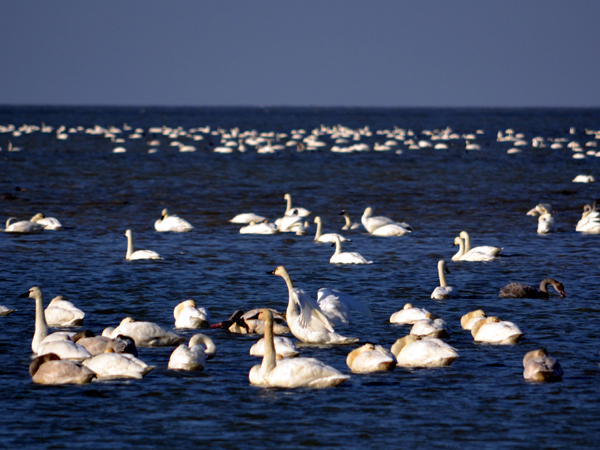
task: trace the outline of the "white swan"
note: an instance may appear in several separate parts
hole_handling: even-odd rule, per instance
[[[339,238],[342,243],[349,240],[339,234],[335,233],[331,233],[321,234],[322,226],[322,222],[319,216],[314,217],[314,223],[316,223],[317,227],[315,236],[314,240],[317,242],[328,243],[335,243],[335,235]]]
[[[542,382],[547,381],[558,381],[562,379],[563,371],[559,362],[549,356],[547,352],[544,348],[543,348],[527,352],[523,359],[523,363],[524,369],[523,376],[525,380]]]
[[[206,361],[216,357],[216,347],[211,338],[204,334],[199,333],[191,337],[189,345],[181,344],[172,352],[168,365],[168,369],[193,371],[196,370],[204,370]]]
[[[18,220],[14,217],[11,217],[7,220],[5,229],[2,231],[9,233],[22,233],[26,234],[43,232],[44,228],[44,225],[26,220],[12,223],[13,220]]]
[[[97,376],[94,372],[80,363],[75,361],[63,360],[56,354],[50,353],[36,358],[30,363],[29,372],[34,383],[55,385],[60,384],[85,384],[90,382]]]
[[[337,264],[372,264],[374,261],[369,261],[360,254],[356,252],[342,252],[341,250],[342,248],[340,239],[336,236],[334,236],[336,249],[334,253],[330,259],[330,263]]]
[[[272,223],[263,222],[259,223],[256,223],[252,221],[249,224],[239,230],[240,234],[252,234],[269,235],[278,233],[279,231],[276,225]]]
[[[175,232],[187,232],[193,230],[194,228],[190,223],[176,215],[172,215],[168,214],[168,210],[166,208],[162,210],[161,218],[155,221],[154,228],[155,226],[156,231],[162,232],[166,232],[170,231]]]
[[[380,236],[389,236],[402,235],[400,234],[386,234],[389,233],[401,233],[405,234],[410,231],[411,226],[403,222],[397,222],[387,217],[381,216],[372,216],[373,212],[372,207],[367,207],[364,212],[361,218],[361,222],[366,230],[371,234],[375,234],[375,231],[380,228],[389,225],[395,225],[395,227],[389,227],[381,232]],[[404,231],[402,233],[401,227]]]
[[[361,223],[351,222],[350,218],[348,214],[344,209],[343,211],[339,214],[343,216],[345,220],[345,224],[342,228],[342,230],[357,230],[364,229],[363,225]]]
[[[61,295],[53,298],[49,304],[45,311],[45,318],[49,327],[59,327],[82,326],[85,315],[84,312],[69,301],[65,300],[63,296]]]
[[[239,224],[248,224],[252,222],[258,223],[267,220],[265,217],[257,215],[253,213],[242,213],[237,215],[228,222]]]
[[[436,287],[432,293],[431,296],[432,299],[441,299],[454,298],[459,297],[460,294],[458,292],[454,287],[447,285],[445,276],[444,272],[450,273],[444,260],[440,260],[437,265],[440,284],[440,286]]]
[[[452,256],[452,260],[459,261],[472,261],[470,262],[479,261],[494,261],[498,259],[498,257],[485,253],[478,252],[474,250],[474,249],[468,252],[465,251],[465,246],[464,242],[462,238],[457,236],[454,240],[454,246],[459,245],[459,250],[456,254]]]
[[[457,350],[438,338],[424,339],[413,335],[409,335],[397,340],[392,346],[391,351],[395,356],[397,360],[397,365],[401,367],[442,367],[450,365],[458,356]]]
[[[354,310],[358,311],[368,317],[372,318],[372,314],[370,310],[367,306],[348,295],[341,292],[335,289],[322,288],[317,291],[317,302],[321,310],[335,327],[347,326],[350,322],[350,311]]]
[[[465,330],[470,331],[475,323],[480,320],[482,320],[487,317],[484,311],[480,309],[473,311],[467,313],[461,317],[461,327]]]
[[[409,335],[423,337],[444,338],[449,336],[449,332],[447,324],[442,318],[434,318],[432,313],[427,314],[425,319],[415,321]]]
[[[197,307],[195,302],[192,300],[185,300],[177,305],[174,309],[175,328],[187,328],[192,329],[201,328],[205,328],[209,325],[210,319],[210,314],[205,308]]]
[[[133,355],[126,353],[114,353],[111,348],[105,353],[99,354],[83,361],[82,364],[97,374],[99,379],[117,379],[126,378],[141,379],[157,366],[150,366]]]
[[[494,344],[508,345],[515,344],[520,340],[523,334],[519,328],[514,323],[506,321],[501,321],[495,317],[487,317],[486,319],[476,322],[471,329],[471,333],[475,341]]]
[[[287,201],[285,215],[296,215],[300,217],[306,217],[312,213],[305,208],[299,207],[292,208],[292,202],[291,195],[287,192],[284,196],[284,200],[286,200]]]
[[[146,347],[173,346],[178,344],[184,340],[184,337],[164,329],[158,325],[152,322],[136,321],[130,317],[126,317],[121,322],[112,332],[110,337],[114,339],[120,335],[131,337],[134,340],[137,347]]]
[[[44,229],[49,230],[62,230],[63,228],[61,222],[57,219],[53,217],[46,217],[41,213],[36,213],[29,221],[37,223],[43,225]]]
[[[282,266],[278,266],[274,271],[268,273],[282,277],[286,283],[289,295],[286,315],[286,319],[291,332],[298,339],[303,342],[311,344],[350,344],[358,341],[357,338],[346,337],[342,336],[335,332],[331,323],[321,310],[316,302],[303,290],[298,288],[294,288],[290,277],[286,269]]]
[[[125,233],[125,236],[127,239],[128,244],[127,245],[126,259],[129,260],[152,259],[163,259],[159,254],[153,251],[149,250],[140,250],[134,251],[133,243],[133,239],[131,230],[127,229]]]
[[[289,358],[298,356],[300,353],[292,340],[288,338],[279,336],[274,336],[274,346],[276,354],[277,359]],[[250,349],[249,354],[253,356],[263,357],[265,353],[265,342],[264,338],[262,338],[254,344]]]
[[[600,211],[597,211],[596,208],[597,200],[595,200],[592,205],[588,204],[584,205],[584,211],[581,218],[578,222],[576,226],[576,231],[580,232],[589,233],[600,233]]]
[[[265,322],[265,353],[261,365],[253,366],[249,373],[249,379],[251,384],[264,387],[272,387],[293,388],[302,387],[321,388],[334,387],[351,377],[346,375],[314,358],[288,358],[277,361],[274,346],[272,326],[273,322],[270,310],[264,308],[259,314],[259,318]]]
[[[406,303],[402,309],[394,313],[390,316],[390,322],[398,324],[414,324],[416,321],[426,319],[428,314],[430,314],[430,312],[423,308],[419,308],[415,307],[410,303]]]
[[[465,231],[460,231],[459,235],[464,241],[465,249],[464,251],[466,255],[471,251],[490,255],[491,256],[498,256],[503,248],[496,247],[492,246],[478,246],[471,249],[471,243],[469,234]]]
[[[556,225],[554,217],[552,215],[552,210],[550,204],[537,204],[536,207],[527,212],[527,215],[534,216],[539,216],[538,221],[537,234],[546,234],[556,232]]]
[[[376,345],[369,343],[367,343],[362,346],[351,351],[348,355],[346,361],[348,367],[355,373],[367,373],[381,371],[392,371],[396,366],[396,359],[393,354],[386,350],[380,345]]]

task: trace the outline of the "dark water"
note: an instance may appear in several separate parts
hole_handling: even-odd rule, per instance
[[[1,222],[13,215],[24,220],[39,212],[59,219],[67,230],[24,236],[1,234],[0,304],[18,309],[12,316],[0,318],[0,379],[3,385],[0,438],[1,448],[193,448],[200,446],[235,448],[361,447],[452,448],[598,448],[600,412],[600,295],[597,236],[574,232],[584,204],[599,196],[596,185],[570,182],[578,173],[598,175],[600,158],[573,159],[567,143],[596,141],[587,131],[600,128],[600,110],[257,109],[15,108],[0,108],[0,124],[100,127],[197,127],[284,132],[339,124],[356,130],[369,125],[373,135],[362,140],[370,144],[387,140],[375,131],[403,127],[426,139],[423,131],[449,127],[461,134],[484,130],[476,137],[483,150],[466,152],[462,138],[447,150],[413,150],[340,154],[329,152],[330,143],[322,151],[218,154],[212,152],[220,137],[208,134],[195,153],[178,153],[164,136],[159,152],[150,155],[144,139],[126,141],[127,153],[113,154],[114,144],[104,137],[75,132],[62,142],[52,133],[0,134]],[[265,273],[285,264],[296,284],[314,295],[320,286],[337,288],[370,305],[374,320],[358,317],[345,334],[388,347],[411,329],[389,324],[389,316],[409,301],[444,318],[452,328],[450,342],[461,355],[449,368],[357,375],[333,390],[269,390],[249,386],[248,371],[260,361],[247,354],[256,337],[232,335],[220,330],[208,330],[219,351],[202,374],[177,373],[166,369],[172,348],[140,349],[140,358],[158,367],[142,381],[97,382],[87,386],[34,386],[27,371],[34,324],[34,302],[16,297],[33,285],[41,285],[46,301],[62,293],[87,313],[85,327],[98,333],[128,316],[173,328],[173,306],[189,297],[210,310],[214,322],[226,318],[233,310],[269,306],[285,311],[288,296],[283,280]],[[333,250],[328,244],[314,244],[311,237],[283,234],[272,236],[239,235],[239,227],[226,222],[237,213],[251,211],[274,219],[283,215],[285,192],[291,192],[294,202],[322,217],[325,231],[338,231],[344,223],[338,213],[345,208],[356,222],[366,207],[412,225],[414,233],[400,238],[378,238],[354,232],[344,250],[360,252],[375,263],[367,266],[335,266],[328,263]],[[476,345],[459,324],[460,315],[477,308],[517,324],[526,334],[516,346]],[[533,385],[522,380],[522,355],[543,345],[564,366],[563,382]],[[568,298],[544,300],[497,299],[498,288],[512,280],[534,284],[551,275],[564,283]],[[504,246],[501,260],[490,263],[451,262],[453,238],[463,229],[469,231],[474,244]],[[196,230],[186,234],[156,233],[152,225],[165,207],[192,222]],[[536,235],[537,220],[524,214],[541,201],[552,204],[560,232],[545,236]],[[442,258],[449,262],[448,282],[462,292],[460,299],[433,301],[429,295],[438,284],[436,264]],[[303,356],[314,356],[347,373],[345,358],[352,347],[303,347]],[[166,258],[161,261],[124,261],[126,228],[132,228],[137,247],[155,250]],[[511,142],[496,142],[496,133],[511,127],[529,142],[518,155],[507,155]],[[561,150],[531,148],[532,137],[568,139]],[[6,153],[7,140],[24,149],[17,153]]]

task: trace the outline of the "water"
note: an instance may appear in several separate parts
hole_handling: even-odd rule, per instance
[[[210,108],[70,108],[2,107],[0,125],[45,124],[55,127],[123,127],[197,127],[284,132],[341,124],[356,131],[368,125],[373,134],[360,139],[370,145],[388,140],[376,130],[411,129],[419,139],[430,137],[422,131],[450,127],[459,134],[474,133],[482,151],[466,151],[463,137],[447,150],[424,149],[383,152],[331,153],[332,141],[321,151],[213,154],[220,136],[207,135],[204,141],[181,140],[198,146],[195,153],[179,153],[162,134],[160,151],[150,155],[144,138],[119,144],[79,131],[61,142],[54,133],[0,134],[2,217],[26,219],[38,212],[60,219],[67,230],[26,236],[0,235],[3,262],[0,276],[1,304],[18,309],[12,316],[0,318],[0,375],[3,385],[0,437],[1,448],[182,448],[345,447],[465,448],[597,447],[600,363],[597,327],[600,311],[597,252],[600,236],[574,232],[584,206],[598,196],[596,185],[570,182],[579,173],[598,175],[599,158],[574,159],[567,142],[592,142],[600,120],[600,110],[260,109]],[[90,385],[49,387],[31,384],[28,368],[34,321],[34,302],[16,297],[35,284],[41,286],[47,301],[62,293],[87,313],[85,327],[98,333],[128,316],[173,328],[173,306],[189,297],[210,310],[213,321],[225,320],[235,309],[268,306],[285,311],[288,295],[282,279],[265,274],[279,265],[286,265],[295,284],[314,295],[321,286],[337,288],[366,303],[373,312],[373,321],[359,316],[344,334],[388,346],[411,329],[389,324],[389,316],[409,301],[444,318],[452,328],[450,342],[461,356],[448,368],[357,375],[333,390],[287,390],[254,388],[248,384],[248,371],[260,361],[247,354],[256,337],[233,335],[217,329],[206,331],[216,342],[218,354],[201,374],[177,373],[166,369],[172,348],[140,348],[140,358],[158,367],[142,381],[95,382]],[[236,213],[253,211],[273,220],[283,214],[285,192],[290,192],[295,203],[322,217],[325,232],[340,232],[342,208],[357,222],[365,207],[412,225],[414,233],[400,238],[379,238],[353,232],[343,250],[359,252],[375,263],[367,266],[332,266],[328,261],[334,250],[327,244],[314,244],[311,236],[283,234],[272,236],[239,235],[239,226],[227,223]],[[459,318],[477,307],[520,326],[526,336],[515,346],[475,345],[470,334],[460,329]],[[561,383],[533,384],[522,380],[522,356],[541,345],[560,361],[566,374]],[[497,299],[498,289],[512,280],[535,284],[549,275],[564,283],[568,298],[544,300]],[[451,262],[453,237],[468,229],[474,245],[504,246],[500,261],[489,263]],[[524,214],[541,201],[553,204],[560,232],[546,236],[536,235],[537,220]],[[164,207],[190,221],[196,229],[186,234],[156,233],[152,227]],[[429,297],[437,284],[437,260],[449,261],[448,282],[460,290],[462,298],[437,302]],[[303,356],[314,356],[348,374],[344,358],[353,347],[302,347]],[[155,250],[166,258],[161,261],[124,261],[127,227],[133,230],[136,247]],[[513,143],[496,141],[497,132],[509,128],[523,134],[528,143],[519,155],[506,154]],[[550,149],[548,139],[566,138],[564,149]],[[547,148],[532,148],[532,137],[544,137]],[[7,140],[24,149],[17,153],[6,153]],[[110,153],[117,144],[128,148],[125,154]]]

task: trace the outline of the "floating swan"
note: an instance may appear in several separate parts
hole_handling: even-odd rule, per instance
[[[321,234],[322,222],[319,216],[314,217],[314,223],[316,223],[317,227],[315,236],[314,240],[317,242],[328,243],[335,243],[335,235],[339,238],[342,243],[348,240],[340,234],[334,233]]]
[[[371,207],[367,207],[364,212],[361,218],[361,222],[366,230],[371,234],[374,234],[375,230],[384,226],[393,224],[398,225],[403,228],[407,230],[411,227],[407,224],[402,222],[397,222],[387,217],[381,216],[372,216],[373,211]]]
[[[471,249],[471,243],[469,234],[465,231],[460,231],[459,235],[464,241],[465,248],[464,253],[467,254],[471,251],[490,255],[491,256],[498,256],[503,248],[496,247],[490,246],[478,246]]]
[[[261,309],[254,309],[245,313],[241,310],[237,310],[232,314],[228,320],[211,325],[210,328],[216,328],[227,329],[229,332],[239,334],[264,334],[264,322],[256,318],[260,310]],[[274,319],[274,333],[278,335],[290,333],[290,329],[285,324],[285,315],[275,310],[271,309]]]
[[[351,377],[346,375],[314,358],[288,358],[277,361],[274,346],[272,324],[273,324],[272,313],[267,309],[262,309],[258,317],[265,322],[265,349],[262,364],[253,366],[249,373],[249,379],[251,384],[264,387],[274,387],[293,388],[302,387],[321,388],[334,387]]]
[[[332,324],[321,310],[316,302],[303,290],[298,288],[294,288],[290,277],[286,269],[282,266],[278,266],[274,271],[268,273],[282,277],[286,283],[289,295],[286,319],[289,327],[293,335],[298,339],[303,342],[311,344],[349,344],[357,342],[358,338],[345,337],[335,333]]]
[[[402,324],[414,324],[416,321],[426,319],[428,314],[431,313],[425,309],[415,307],[410,303],[406,303],[403,308],[403,309],[396,312],[391,315],[390,320],[391,323]]]
[[[43,225],[44,229],[49,230],[62,230],[63,228],[61,222],[57,219],[53,217],[46,217],[41,213],[37,213],[29,220],[38,224]]]
[[[253,213],[242,213],[237,215],[228,222],[239,224],[248,224],[252,222],[258,223],[267,220],[265,217],[257,215]]]
[[[527,352],[523,359],[523,363],[524,369],[523,376],[525,380],[542,382],[547,381],[558,381],[562,379],[563,371],[559,362],[553,358],[549,357],[547,351],[543,348]]]
[[[488,317],[483,320],[476,322],[471,329],[471,333],[475,341],[494,344],[509,345],[516,344],[521,338],[523,334],[519,328],[514,323],[506,321],[501,321],[495,317]]]
[[[14,217],[8,218],[4,232],[11,233],[21,233],[25,234],[38,233],[44,231],[44,225],[38,223],[25,220],[12,223],[11,222],[18,219]]]
[[[527,215],[538,216],[538,223],[537,234],[546,234],[556,232],[556,225],[554,217],[552,215],[552,210],[550,204],[537,204],[536,207],[527,212]]]
[[[408,335],[397,340],[391,347],[391,353],[394,354],[397,360],[397,365],[401,367],[440,367],[449,366],[458,356],[456,349],[439,339],[435,338],[421,339],[423,338],[413,335]]]
[[[444,272],[450,273],[449,269],[448,269],[444,260],[440,260],[438,263],[438,271],[440,286],[436,287],[432,293],[431,296],[432,299],[440,299],[455,298],[459,296],[458,292],[454,287],[446,285],[446,280]]]
[[[361,223],[351,222],[350,218],[348,214],[348,213],[344,210],[339,214],[343,216],[345,220],[345,224],[342,228],[342,230],[355,230],[364,229],[363,225]]]
[[[133,355],[126,353],[115,353],[109,348],[106,353],[99,354],[83,361],[82,364],[97,374],[99,379],[118,379],[125,378],[142,379],[148,373],[153,370],[156,366],[150,366]]]
[[[348,355],[346,361],[348,367],[355,373],[367,373],[381,371],[392,371],[396,366],[396,359],[393,354],[386,350],[380,345],[376,345],[369,343],[367,343],[362,346],[351,351]]]
[[[204,370],[206,361],[216,357],[216,347],[211,338],[204,334],[198,333],[191,337],[189,345],[181,344],[172,352],[168,365],[168,369],[193,371],[196,370]]]
[[[269,235],[278,233],[279,231],[276,225],[272,223],[263,222],[259,223],[254,223],[256,222],[252,221],[246,226],[239,229],[240,234],[254,234]]]
[[[285,215],[295,215],[301,217],[306,217],[308,216],[312,213],[304,208],[300,207],[298,207],[292,208],[292,202],[291,195],[287,192],[284,196],[284,198],[287,202],[286,208]]]
[[[580,232],[589,233],[600,233],[600,211],[596,211],[597,200],[595,200],[592,205],[588,204],[584,205],[584,211],[581,218],[578,222],[576,226],[576,231]]]
[[[187,232],[193,230],[194,228],[190,223],[176,215],[172,215],[168,214],[168,210],[166,208],[162,210],[161,218],[157,220],[154,224],[156,231],[162,232],[166,232],[170,231],[175,232]]]
[[[337,236],[334,236],[336,249],[334,254],[330,257],[330,263],[337,264],[372,264],[374,261],[369,261],[365,259],[362,255],[356,252],[342,252],[341,241]]]
[[[85,313],[70,302],[64,299],[62,295],[53,298],[49,304],[45,311],[45,318],[49,327],[60,327],[81,326],[85,317]]]
[[[197,307],[193,300],[187,300],[180,303],[174,308],[175,328],[188,328],[193,329],[200,328],[204,328],[208,326],[210,321],[210,314],[205,308]]]
[[[434,319],[433,314],[427,314],[425,319],[415,321],[409,335],[423,337],[444,338],[449,337],[449,333],[447,325],[443,319],[439,318]]]
[[[277,359],[289,358],[298,356],[300,353],[292,340],[288,338],[279,336],[274,336],[274,346],[276,354]],[[253,356],[262,357],[264,356],[265,348],[265,342],[264,338],[262,338],[254,344],[250,349],[249,353]]]
[[[127,238],[128,243],[127,248],[126,259],[129,260],[152,259],[163,259],[159,254],[153,251],[149,250],[141,250],[133,251],[133,239],[131,230],[127,229],[125,235]]]
[[[483,310],[480,309],[467,313],[461,317],[461,327],[465,330],[470,331],[475,323],[480,320],[484,320],[487,316]]]
[[[552,278],[547,278],[541,281],[539,289],[530,286],[522,283],[515,283],[513,282],[501,288],[499,296],[501,298],[535,298],[548,299],[549,295],[547,288],[548,284],[552,285],[557,292],[564,298],[566,295],[563,284]]]
[[[302,217],[298,216],[295,212],[291,215],[285,215],[282,217],[277,219],[274,223],[278,231],[283,232],[295,232],[297,227],[303,225]]]
[[[467,261],[494,261],[498,259],[498,257],[485,253],[478,252],[473,249],[467,253],[465,250],[465,245],[463,239],[460,237],[456,237],[454,240],[454,246],[459,245],[459,250],[456,254],[452,256],[452,260]]]
[[[345,294],[336,289],[322,288],[317,291],[317,302],[321,310],[327,317],[332,324],[336,327],[344,326],[350,324],[350,310],[356,310],[368,317],[372,318],[372,314],[369,308],[360,302]]]
[[[85,384],[90,382],[96,375],[93,371],[78,362],[67,360],[62,360],[57,354],[51,353],[36,358],[30,363],[29,372],[32,377],[32,382],[40,384],[49,384],[53,385],[60,384]]]
[[[152,322],[136,321],[130,317],[126,317],[121,322],[112,332],[110,337],[114,339],[120,335],[131,337],[134,340],[137,347],[146,347],[173,346],[178,344],[184,340],[184,337],[164,329],[158,325]]]

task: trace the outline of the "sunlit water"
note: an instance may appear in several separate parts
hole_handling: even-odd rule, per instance
[[[63,142],[51,134],[0,134],[2,222],[11,216],[26,220],[39,211],[59,219],[67,229],[35,235],[1,235],[0,303],[19,311],[0,320],[0,378],[3,384],[0,417],[0,448],[193,448],[200,446],[235,448],[361,447],[454,448],[597,448],[600,401],[598,237],[574,232],[584,204],[599,196],[596,185],[570,182],[579,173],[598,175],[599,158],[572,159],[572,149],[531,148],[532,137],[563,138],[583,144],[595,138],[585,132],[600,127],[599,110],[515,110],[213,109],[0,108],[0,125],[108,126],[178,126],[285,132],[340,124],[355,129],[369,126],[373,134],[364,143],[384,142],[374,131],[399,127],[416,132],[449,127],[461,134],[483,130],[476,140],[483,150],[466,152],[463,139],[446,151],[433,149],[337,154],[328,150],[297,152],[295,148],[269,155],[212,153],[219,139],[208,134],[195,153],[178,153],[163,136],[159,152],[150,155],[144,139],[126,142],[127,153],[112,154],[115,144],[100,136],[73,133]],[[268,306],[285,311],[288,294],[283,279],[266,274],[278,265],[286,265],[295,284],[314,296],[321,286],[337,288],[370,306],[373,320],[358,316],[344,334],[388,347],[411,329],[389,324],[389,316],[408,302],[436,313],[452,327],[449,341],[461,356],[449,368],[357,375],[333,390],[285,390],[250,387],[247,372],[260,361],[247,353],[257,336],[232,335],[216,329],[205,330],[215,340],[219,354],[198,374],[172,372],[166,368],[172,348],[141,348],[139,358],[158,367],[142,381],[95,382],[87,386],[34,386],[28,373],[34,321],[34,301],[16,298],[34,284],[42,287],[46,302],[62,293],[86,312],[85,327],[98,333],[128,316],[173,328],[173,306],[189,297],[210,310],[213,321],[225,320],[234,310]],[[242,236],[228,220],[239,212],[255,212],[274,220],[283,214],[285,192],[291,192],[295,203],[322,217],[325,232],[341,232],[343,208],[358,222],[365,207],[411,225],[415,232],[404,237],[380,238],[350,231],[344,250],[359,252],[375,263],[364,266],[331,266],[331,245],[314,243],[311,235]],[[526,335],[516,346],[475,345],[470,334],[460,329],[459,317],[475,308],[516,323]],[[561,362],[565,373],[562,383],[532,384],[522,379],[522,355],[542,345]],[[512,280],[533,284],[550,275],[565,283],[566,300],[552,294],[550,300],[497,299],[498,289]],[[463,229],[469,231],[474,245],[504,246],[500,261],[488,263],[451,262],[453,238]],[[157,233],[152,226],[165,206],[197,227],[190,234]],[[536,233],[537,220],[524,214],[541,201],[552,204],[560,232],[542,237]],[[349,373],[344,360],[353,346],[303,347],[301,352]],[[441,258],[449,262],[448,282],[463,294],[458,300],[434,301],[429,296],[438,283],[436,263]],[[156,250],[166,259],[159,261],[125,261],[125,229],[133,229],[136,247]],[[506,154],[512,144],[495,140],[497,131],[509,128],[526,135],[529,143],[519,155]],[[6,153],[7,140],[24,149],[17,153]]]

